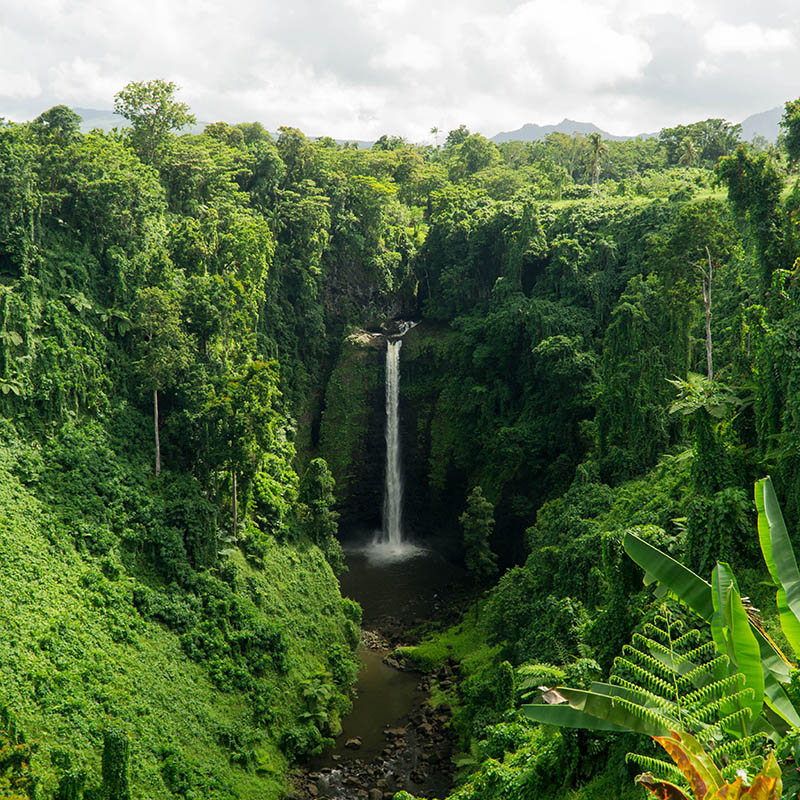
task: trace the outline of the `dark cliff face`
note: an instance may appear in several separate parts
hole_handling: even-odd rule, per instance
[[[404,518],[407,531],[420,539],[459,540],[458,516],[463,510],[458,503],[463,496],[467,478],[440,447],[442,440],[447,438],[448,420],[443,419],[437,404],[446,371],[445,346],[451,335],[450,327],[424,321],[405,335],[401,353],[400,414],[402,457],[404,472]]]
[[[340,514],[340,531],[344,539],[353,533],[380,529],[381,523],[385,452],[384,428],[385,404],[385,359],[386,341],[383,336],[360,330],[350,335],[345,341],[326,388],[320,428],[320,455],[327,461],[336,482],[337,509]]]
[[[414,538],[460,541],[459,515],[462,511],[468,476],[455,466],[447,445],[452,420],[448,420],[437,405],[447,367],[446,345],[452,333],[447,326],[424,322],[405,333],[400,357],[400,432],[404,490],[403,517],[404,532]],[[357,331],[345,341],[327,386],[320,430],[320,454],[328,463],[336,481],[337,508],[340,514],[340,532],[343,539],[381,529],[385,471],[385,359],[386,341],[383,335]]]

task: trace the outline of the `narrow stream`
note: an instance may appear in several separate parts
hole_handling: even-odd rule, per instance
[[[307,767],[303,798],[386,800],[397,790],[408,787],[415,793],[444,795],[450,785],[452,733],[449,729],[449,708],[431,709],[427,703],[430,678],[397,668],[383,660],[389,651],[363,646],[359,653],[362,663],[351,713],[342,722],[342,731],[332,752],[313,760]],[[443,597],[464,580],[463,571],[449,563],[436,550],[413,542],[402,525],[403,488],[399,422],[400,412],[399,398],[401,337],[413,323],[400,323],[399,335],[387,336],[385,405],[386,409],[383,529],[368,540],[352,542],[344,546],[348,570],[340,579],[342,594],[360,602],[363,612],[363,627],[373,641],[400,641],[409,629],[438,615]]]
[[[447,724],[450,717],[427,707],[428,679],[419,673],[397,669],[383,662],[388,650],[362,648],[358,651],[362,661],[352,711],[342,721],[342,729],[333,751],[312,760],[306,767],[306,773],[315,786],[316,796],[333,800],[350,800],[366,790],[380,791],[383,798],[402,788],[427,796],[444,796],[450,784],[450,762]],[[409,546],[406,557],[386,557],[386,551],[372,542],[345,547],[348,571],[341,576],[341,592],[362,604],[365,629],[396,639],[412,626],[435,617],[445,596],[464,581],[463,570],[451,564],[435,551]]]

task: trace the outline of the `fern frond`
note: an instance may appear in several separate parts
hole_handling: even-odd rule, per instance
[[[688,663],[697,662],[708,657],[712,656],[715,651],[715,645],[712,639],[678,657],[677,658],[678,663]]]
[[[633,715],[655,726],[659,726],[668,729],[674,725],[674,720],[655,710],[638,704],[624,698],[615,697],[614,702],[618,704],[623,708]]]
[[[743,684],[743,676],[740,672],[705,685],[694,691],[685,695],[683,699],[686,703],[692,705],[723,698],[727,696],[731,697],[739,691],[739,687]]]
[[[677,706],[675,702],[638,685],[632,682],[617,676],[611,676],[610,681],[613,685],[619,686],[629,691],[631,695],[630,699],[643,705],[649,704],[655,707],[666,716],[671,716],[676,722],[678,718],[677,711]]]
[[[615,667],[620,666],[624,666],[629,673],[644,685],[654,691],[660,692],[664,694],[674,695],[674,686],[662,677],[654,674],[642,666],[622,658],[615,659]]]
[[[677,639],[673,641],[673,648],[677,651],[679,651],[693,643],[698,641],[700,637],[700,631],[697,629],[691,629]],[[713,642],[711,642],[712,646]]]
[[[706,729],[697,733],[696,736],[701,742],[707,741],[712,735],[715,730],[726,730],[738,725],[744,726],[752,718],[752,711],[748,706],[737,710],[720,718],[718,722]]]
[[[685,776],[680,771],[674,764],[663,760],[634,753],[628,753],[625,758],[626,762],[633,763],[645,771],[650,772],[658,779],[668,780],[682,786],[688,786]]]
[[[727,741],[710,750],[710,754],[715,761],[726,759],[730,760],[737,759],[752,759],[751,747],[759,745],[764,742],[765,737],[762,733]]]
[[[695,684],[704,676],[712,676],[718,667],[727,666],[729,660],[727,656],[722,655],[704,664],[700,664],[693,670],[680,678]]]
[[[645,666],[649,669],[665,678],[671,677],[674,671],[667,665],[655,657],[636,648],[630,645],[625,645],[622,649],[622,656],[616,658],[633,663],[640,663],[641,666]]]

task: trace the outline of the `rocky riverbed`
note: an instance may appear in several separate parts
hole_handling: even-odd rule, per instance
[[[427,797],[445,797],[451,785],[453,772],[454,736],[450,726],[450,708],[444,703],[433,709],[428,701],[432,677],[443,683],[454,680],[454,665],[447,664],[435,675],[419,675],[417,686],[418,698],[412,711],[401,720],[385,726],[383,730],[383,747],[378,754],[368,758],[358,757],[362,742],[357,735],[350,735],[345,745],[348,755],[334,754],[327,765],[312,764],[296,776],[293,800],[310,800],[317,798],[332,800],[389,800],[401,789]],[[381,634],[367,633],[364,639],[366,645],[382,648],[388,643]],[[383,661],[394,669],[405,668],[388,656]]]

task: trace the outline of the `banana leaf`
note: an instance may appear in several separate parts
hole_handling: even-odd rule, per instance
[[[734,576],[728,565],[723,563],[716,566],[712,575],[712,597],[714,608],[711,627],[713,637],[719,651],[728,655],[732,667],[745,676],[744,686],[752,691],[752,697],[742,705],[750,710],[749,721],[754,720],[762,713],[765,687],[764,673],[759,645],[741,598]],[[749,723],[744,721],[745,726],[749,729]]]
[[[628,555],[650,575],[664,585],[684,603],[710,624],[714,610],[710,584],[695,573],[669,556],[628,531],[623,538],[623,545]],[[752,626],[760,650],[763,667],[779,681],[785,683],[790,680],[790,666],[777,646],[757,626]]]
[[[696,738],[685,732],[673,731],[666,737],[653,737],[668,753],[688,782],[695,796],[703,799],[708,793],[716,791],[724,782],[722,775],[710,756]]]
[[[626,532],[623,541],[624,548],[630,557],[651,576],[665,586],[683,602],[709,623],[714,611],[711,596],[711,587],[709,583],[692,571],[652,545],[630,532]]]
[[[758,513],[758,534],[763,556],[771,576],[777,588],[777,605],[781,627],[791,647],[796,653],[800,652],[800,573],[782,513],[774,489],[771,479],[769,475],[755,483],[755,501]]]
[[[525,716],[533,721],[543,724],[549,724],[561,727],[617,732],[629,732],[631,730],[604,719],[596,717],[575,709],[568,705],[528,704],[522,706],[522,711]]]

